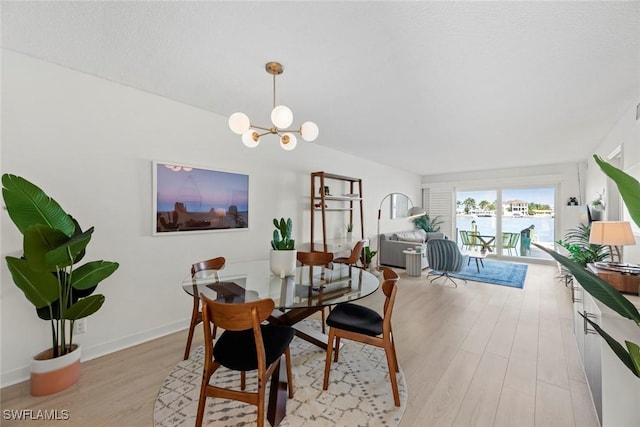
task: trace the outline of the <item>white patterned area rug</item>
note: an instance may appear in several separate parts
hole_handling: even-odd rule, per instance
[[[397,426],[406,409],[407,397],[407,387],[402,371],[397,375],[401,404],[400,408],[395,406],[388,374],[386,357],[383,349],[343,339],[338,363],[332,362],[329,389],[322,391],[326,351],[295,336],[291,346],[295,397],[287,401],[286,416],[279,425],[284,427],[385,426]],[[189,359],[179,362],[164,382],[157,397],[154,408],[154,427],[194,426],[202,375],[202,362],[205,348],[201,346],[191,352]],[[208,397],[204,423],[207,426],[254,426],[257,418],[257,407],[240,402]],[[240,374],[220,367],[213,377],[211,382],[240,389]],[[256,376],[250,372],[247,376],[247,390],[257,390]],[[304,321],[319,330],[319,321]],[[265,404],[265,413],[268,400],[268,389]]]

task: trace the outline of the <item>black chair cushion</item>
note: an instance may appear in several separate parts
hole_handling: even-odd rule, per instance
[[[326,320],[327,325],[340,329],[372,336],[377,336],[383,333],[383,319],[377,312],[364,306],[348,303],[338,304],[330,313]]]
[[[253,334],[253,329],[241,331],[224,331],[215,344],[213,352],[215,360],[219,362],[221,365],[233,370],[242,371],[250,371],[258,368],[255,341]],[[279,358],[285,351],[294,337],[295,330],[289,326],[273,325],[260,325],[264,343],[266,359],[266,365],[268,366]]]

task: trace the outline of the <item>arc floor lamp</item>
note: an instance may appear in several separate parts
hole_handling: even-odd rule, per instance
[[[416,207],[408,196],[403,193],[394,192],[384,196],[380,203],[378,212],[377,229],[378,249],[376,267],[378,271],[381,270],[380,261],[381,255],[382,253],[380,243],[380,224],[382,216],[382,209],[384,202],[388,199],[390,199],[389,219],[413,219],[425,215],[426,213],[424,209],[420,207]]]

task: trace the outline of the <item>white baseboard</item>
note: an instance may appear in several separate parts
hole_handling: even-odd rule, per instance
[[[185,320],[173,323],[108,342],[89,347],[82,346],[82,353],[81,362],[87,361],[128,348],[180,331],[187,329],[189,324],[189,320]],[[2,388],[28,380],[30,377],[30,361],[26,361],[27,363],[25,366],[0,373],[0,388]]]

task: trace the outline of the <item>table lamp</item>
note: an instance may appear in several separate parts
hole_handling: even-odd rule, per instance
[[[622,263],[622,257],[619,246],[628,245],[635,245],[635,240],[629,221],[595,221],[591,223],[591,229],[589,239],[589,243],[593,244],[608,245],[609,247],[611,262],[614,262],[613,247],[615,248],[619,263]]]

